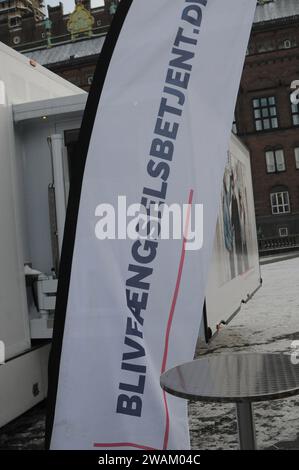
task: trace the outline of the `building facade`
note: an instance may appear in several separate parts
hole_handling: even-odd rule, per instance
[[[47,6],[47,16],[41,0],[0,0],[0,41],[27,55],[31,58],[80,87],[88,91],[91,83],[96,63],[106,34],[109,28],[119,0],[105,0],[104,6],[92,8],[90,0],[74,0],[74,12],[68,14],[64,14],[62,2],[53,7]],[[31,4],[31,9],[15,9],[21,4],[27,4]],[[11,14],[17,15],[17,24],[11,24]],[[2,8],[3,4],[13,6],[13,8]]]
[[[0,26],[2,31],[3,24],[7,26],[7,30],[11,31],[16,29],[20,29],[22,22],[23,18],[33,17],[36,22],[42,21],[45,16],[43,9],[44,8],[42,0],[0,0]]]
[[[299,107],[290,103],[291,83],[299,78],[299,0],[258,0],[256,14],[247,53],[235,114],[234,130],[250,149],[258,234],[261,251],[273,248],[299,246]],[[76,0],[73,13],[65,15],[61,3],[55,7],[48,7],[48,17],[43,16],[41,0],[35,0],[31,3],[36,7],[28,11],[23,9],[18,27],[12,27],[5,9],[0,10],[0,40],[6,43],[80,87],[88,91],[91,84],[95,67],[106,35],[117,7],[118,0],[106,0],[103,7],[91,8],[90,0]],[[13,0],[9,3],[24,4],[29,0]]]
[[[299,107],[290,102],[291,83],[299,77],[299,2],[295,0],[273,0],[258,5],[247,53],[235,114],[235,124],[237,133],[250,150],[258,236],[261,251],[273,248],[287,248],[299,245]]]
[[[30,23],[35,25],[42,23],[45,17],[44,6],[42,0],[0,0],[0,40],[5,43],[13,47],[17,46],[21,41],[21,37],[24,37],[32,39],[32,37],[29,33],[29,29],[25,26]],[[33,28],[35,32],[37,30]]]

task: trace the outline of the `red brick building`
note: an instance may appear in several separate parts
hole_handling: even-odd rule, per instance
[[[299,235],[299,107],[290,103],[291,82],[299,78],[299,0],[273,0],[257,6],[256,15],[247,54],[236,110],[236,125],[238,134],[250,149],[257,224],[259,238],[277,238],[270,242],[260,241],[260,248],[266,248],[299,244],[299,236],[295,239],[293,235]]]
[[[17,9],[21,4],[31,4],[31,0],[0,0],[0,41],[23,53],[82,88],[88,91],[92,80],[94,69],[106,35],[109,28],[119,0],[105,0],[104,6],[92,8],[90,0],[74,0],[74,11],[69,14],[64,14],[62,2],[53,7],[47,6],[47,17],[41,0],[33,0],[35,8]],[[11,20],[12,16],[17,18],[15,22]],[[5,8],[9,4],[11,8]]]

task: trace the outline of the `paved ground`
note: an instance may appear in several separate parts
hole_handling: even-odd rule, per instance
[[[229,326],[225,327],[209,346],[208,354],[217,354],[234,351],[246,351],[279,352],[291,353],[291,342],[299,338],[299,296],[298,292],[299,268],[299,259],[295,258],[262,266],[263,286],[251,301],[245,305]],[[258,447],[262,449],[299,449],[299,397],[254,405],[255,411]],[[237,449],[237,433],[234,406],[218,404],[207,404],[191,403],[189,409],[192,449]],[[0,430],[0,449],[43,449],[44,437],[44,420],[45,404],[43,403]]]
[[[36,450],[40,450],[44,448],[45,410],[45,402],[41,403],[17,419],[0,429],[0,450],[21,450],[25,449]]]
[[[299,273],[299,258],[292,259],[262,266],[263,286],[228,326],[224,328],[212,342],[209,348],[208,354],[216,354],[241,351],[276,352],[292,353],[291,344],[293,340],[299,340],[299,293],[298,289]],[[270,448],[299,449],[299,398],[288,399],[262,403],[254,405],[255,411],[257,434],[257,443],[259,448]],[[208,404],[190,403],[190,421],[192,448],[197,449],[233,449],[237,448],[236,424],[234,406],[218,404]]]

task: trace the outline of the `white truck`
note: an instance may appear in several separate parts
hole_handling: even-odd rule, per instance
[[[6,346],[6,363],[0,366],[0,427],[46,397],[47,379],[47,361],[52,333],[57,284],[57,276],[69,187],[73,169],[76,164],[74,149],[76,144],[87,97],[86,93],[0,43],[0,60],[2,66],[0,72],[0,125],[1,139],[0,162],[0,215],[1,219],[0,242],[1,263],[0,268],[0,339]],[[218,331],[220,323],[227,323],[240,307],[241,303],[247,301],[260,285],[260,279],[249,153],[236,137],[232,135],[221,200],[213,258],[205,303],[203,329],[206,341]]]
[[[0,366],[0,426],[22,413],[45,397],[47,384],[47,361],[49,345],[32,342],[30,327],[24,270],[24,262],[31,258],[28,240],[28,209],[24,176],[27,171],[23,157],[23,143],[13,123],[13,106],[45,99],[57,99],[69,95],[73,96],[83,93],[79,89],[25,57],[17,53],[10,48],[0,43],[0,211],[0,338],[1,360],[5,355],[5,363]],[[34,209],[38,212],[43,208],[36,199]],[[37,229],[36,237],[42,237],[41,230]],[[35,178],[39,179],[39,174],[35,172]],[[28,275],[26,285],[30,284]],[[39,158],[47,158],[41,154]]]

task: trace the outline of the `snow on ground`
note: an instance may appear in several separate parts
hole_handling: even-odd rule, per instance
[[[219,334],[211,343],[208,348],[208,354],[219,354],[233,352],[280,352],[292,354],[291,344],[293,340],[299,340],[299,258],[294,259],[268,264],[261,267],[263,281],[263,285],[250,302],[243,306],[241,310],[228,326],[224,327]],[[193,449],[238,449],[236,418],[234,405],[192,402],[189,406],[191,441]],[[277,448],[299,449],[299,397],[260,403],[254,405],[258,449]]]
[[[299,295],[298,291],[299,277],[299,257],[290,260],[282,261],[262,266],[263,285],[250,302],[242,307],[241,311],[228,326],[223,328],[219,335],[212,341],[208,348],[208,354],[218,354],[242,351],[277,352],[291,353],[291,342],[299,338]],[[192,449],[238,449],[236,418],[234,405],[192,402],[189,407],[191,437]],[[299,449],[299,397],[261,403],[254,405],[258,448],[263,449],[268,448]],[[44,421],[45,407],[43,403],[0,430],[0,449],[42,449],[44,444]]]

